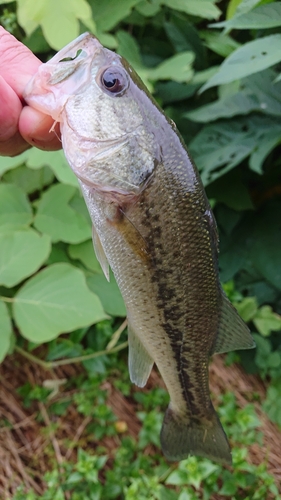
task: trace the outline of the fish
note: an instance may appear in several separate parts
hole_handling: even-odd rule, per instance
[[[60,124],[63,149],[68,162],[78,179],[93,225],[93,242],[96,254],[107,279],[111,267],[126,305],[128,324],[128,364],[131,381],[140,387],[144,387],[155,363],[165,383],[170,399],[163,421],[160,437],[161,447],[166,458],[171,461],[179,461],[191,455],[205,457],[222,464],[232,464],[230,445],[210,398],[208,365],[212,354],[254,348],[254,342],[248,328],[224,293],[219,278],[217,226],[197,169],[188,152],[174,122],[166,116],[128,62],[119,55],[103,47],[96,37],[89,33],[84,33],[57,53],[54,57],[40,67],[25,89],[24,97],[27,104],[49,115]]]

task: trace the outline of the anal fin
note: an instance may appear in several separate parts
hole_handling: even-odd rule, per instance
[[[153,359],[151,357],[134,331],[132,327],[129,322],[128,327],[129,358],[128,365],[129,363],[129,372],[131,381],[139,387],[144,387],[150,374],[152,368],[154,363]]]
[[[223,294],[220,320],[218,332],[216,339],[210,354],[223,353],[235,350],[251,349],[255,347],[255,343],[250,333],[249,329],[230,302],[227,297]]]
[[[108,281],[110,281],[109,266],[109,264],[103,248],[100,239],[94,226],[92,228],[92,236],[93,244],[95,252],[97,259],[99,262],[107,280]]]

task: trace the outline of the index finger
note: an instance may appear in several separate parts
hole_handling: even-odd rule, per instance
[[[22,93],[29,80],[36,72],[41,62],[30,50],[2,27],[0,25],[0,74],[20,98],[22,100]]]

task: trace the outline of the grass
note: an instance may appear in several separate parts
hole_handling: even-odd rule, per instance
[[[92,360],[85,368],[80,364],[71,364],[54,367],[51,371],[32,360],[18,354],[7,358],[1,367],[0,462],[0,497],[6,500],[136,500],[193,500],[203,499],[260,500],[281,499],[279,488],[281,477],[281,432],[268,419],[262,408],[265,391],[265,384],[253,375],[245,375],[238,365],[225,366],[222,357],[215,357],[210,370],[213,399],[232,445],[233,455],[233,468],[220,466],[207,460],[191,457],[177,464],[168,463],[164,458],[159,447],[159,435],[163,414],[168,402],[168,396],[156,371],[152,373],[147,388],[141,390],[131,384],[128,375],[126,351],[118,351]],[[48,352],[36,351],[36,356],[55,358],[56,343],[49,343]],[[99,344],[99,333],[94,341]],[[101,343],[100,350],[105,349]]]

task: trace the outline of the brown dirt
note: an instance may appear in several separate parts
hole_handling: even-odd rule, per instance
[[[54,454],[58,465],[67,460],[75,460],[77,447],[93,447],[88,435],[84,432],[91,420],[80,415],[72,405],[63,417],[49,417],[47,404],[35,403],[28,409],[24,408],[16,389],[28,381],[32,384],[42,385],[45,380],[61,380],[76,376],[83,371],[82,367],[74,365],[67,365],[50,372],[17,355],[7,358],[0,368],[1,385],[0,390],[0,498],[4,500],[11,499],[18,485],[24,483],[27,489],[32,488],[40,495],[44,490],[42,475],[53,467]],[[260,402],[264,399],[266,390],[264,383],[257,377],[245,374],[239,366],[225,367],[222,357],[216,356],[210,368],[210,383],[215,402],[220,394],[227,391],[234,392],[239,406],[244,407],[252,398],[253,393],[258,394]],[[264,444],[262,448],[257,444],[250,447],[249,454],[251,463],[258,464],[266,459],[268,463],[268,470],[277,478],[277,484],[281,484],[281,433],[275,425],[269,421],[259,402],[254,402],[256,410],[262,424],[262,431],[264,435]],[[107,381],[103,386],[108,392],[108,402],[118,419],[120,427],[125,427],[130,435],[137,437],[142,425],[136,415],[136,407],[130,398],[126,398]],[[152,372],[146,391],[155,386],[164,386],[156,370]],[[108,448],[109,454],[118,444],[118,438],[107,438],[102,443]],[[68,398],[71,393],[65,391],[62,384],[58,395],[53,398],[52,402]],[[67,446],[70,441],[72,446]],[[217,496],[217,500],[223,497]]]

